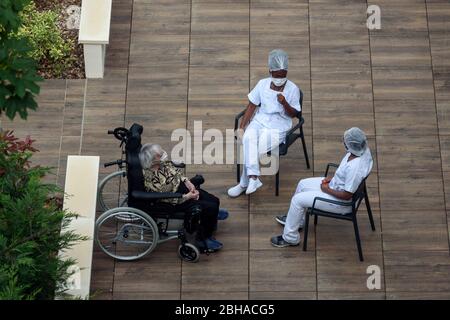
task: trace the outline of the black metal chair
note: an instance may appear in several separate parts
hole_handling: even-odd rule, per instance
[[[343,220],[352,221],[354,229],[358,252],[360,261],[364,261],[363,256],[359,232],[356,215],[359,207],[364,198],[372,230],[375,231],[375,226],[369,201],[366,184],[367,176],[358,187],[357,191],[353,195],[351,202],[336,201],[320,197],[315,197],[312,207],[307,210],[305,219],[303,251],[307,251],[307,245],[309,222],[309,216],[314,214],[314,225],[317,225],[318,220],[318,216],[333,218]],[[321,210],[316,208],[316,202],[320,201],[349,207],[349,214],[339,214]],[[338,167],[338,165],[330,162],[327,166],[324,177],[327,177],[330,167]]]
[[[310,165],[307,150],[303,129],[304,119],[302,116],[302,111],[299,111],[296,115],[297,120],[298,118],[298,123],[290,129],[287,133],[285,142],[279,145],[279,155],[282,156],[286,155],[290,146],[299,138],[301,138],[303,149],[304,154],[306,162],[307,168],[310,169]],[[234,127],[235,133],[238,128],[240,117],[241,119],[247,110],[244,110],[237,115],[236,114]],[[279,194],[279,180],[280,170],[278,170],[276,174],[276,184],[275,195],[278,196]],[[240,182],[240,165],[241,164],[237,163],[237,182]],[[303,93],[300,89],[300,103],[301,109],[303,106]],[[270,156],[270,151],[268,153]],[[295,132],[298,130],[298,133]]]

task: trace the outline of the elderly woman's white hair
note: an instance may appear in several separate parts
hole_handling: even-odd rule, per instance
[[[152,165],[156,156],[160,156],[161,160],[165,160],[166,156],[167,158],[167,153],[163,150],[161,146],[158,144],[147,143],[142,146],[140,151],[139,156],[140,163],[143,169],[149,169]]]

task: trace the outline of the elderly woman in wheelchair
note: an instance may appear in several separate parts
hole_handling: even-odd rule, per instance
[[[159,145],[153,144],[141,145],[141,135],[144,128],[138,124],[134,124],[128,129],[120,127],[107,132],[121,141],[122,152],[125,156],[125,160],[121,159],[104,164],[105,167],[115,165],[119,166],[119,171],[111,173],[99,183],[98,194],[100,206],[106,211],[98,217],[95,226],[95,240],[103,252],[116,259],[129,261],[141,258],[153,251],[158,244],[174,239],[179,239],[181,243],[178,248],[178,254],[181,259],[190,262],[197,262],[201,252],[207,254],[221,249],[224,245],[213,237],[213,233],[217,228],[217,220],[227,219],[228,211],[219,208],[220,202],[218,198],[201,189],[200,185],[204,182],[203,176],[198,175],[189,180],[181,172],[180,168],[185,168],[184,164],[177,164],[167,159],[167,155]],[[118,208],[106,201],[112,189],[118,197]],[[188,241],[189,235],[195,236],[194,244]]]
[[[225,211],[220,209],[220,200],[215,196],[196,186],[187,177],[183,176],[181,172],[172,162],[167,160],[167,153],[157,144],[151,144],[149,143],[142,146],[139,156],[140,161],[144,174],[144,183],[147,191],[156,192],[174,192],[183,194],[181,198],[160,199],[161,203],[170,203],[176,211],[188,211],[196,206],[200,206],[201,210],[199,218],[200,222],[200,228],[197,234],[197,246],[203,250],[208,249],[215,252],[223,247],[222,243],[215,239],[212,235],[217,226],[217,221],[219,217],[222,219],[228,215]],[[197,181],[193,178],[194,183]]]

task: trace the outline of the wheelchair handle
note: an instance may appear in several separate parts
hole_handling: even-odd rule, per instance
[[[113,165],[119,165],[117,166],[121,167],[123,163],[124,162],[126,161],[120,159],[118,160],[106,163],[104,165],[105,168]]]
[[[114,131],[112,130],[108,130],[108,132],[106,133],[110,134],[114,134]]]

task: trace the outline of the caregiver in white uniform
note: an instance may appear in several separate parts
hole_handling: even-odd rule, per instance
[[[278,216],[276,219],[279,223],[284,224],[284,230],[282,235],[272,237],[271,242],[274,247],[281,247],[294,246],[300,244],[300,235],[298,230],[303,227],[305,216],[305,209],[312,207],[315,198],[320,197],[333,200],[344,201],[351,201],[353,194],[357,189],[363,179],[367,177],[373,167],[373,162],[370,150],[367,145],[367,138],[363,131],[358,128],[354,127],[346,131],[343,138],[345,148],[347,152],[332,178],[324,177],[319,177],[304,179],[300,181],[297,187],[296,192],[292,198],[290,207],[287,216]],[[351,213],[349,207],[318,201],[316,207],[322,210],[342,214]]]
[[[229,189],[227,194],[231,197],[236,197],[246,191],[246,194],[251,194],[261,187],[262,183],[259,178],[260,174],[259,158],[267,152],[278,148],[279,144],[284,141],[288,130],[292,127],[292,119],[301,110],[300,101],[300,90],[295,84],[286,78],[288,67],[288,54],[279,48],[270,52],[268,59],[269,70],[271,77],[260,80],[253,90],[248,94],[249,103],[240,125],[240,132],[244,132],[242,138],[244,161],[243,170],[239,184]]]

